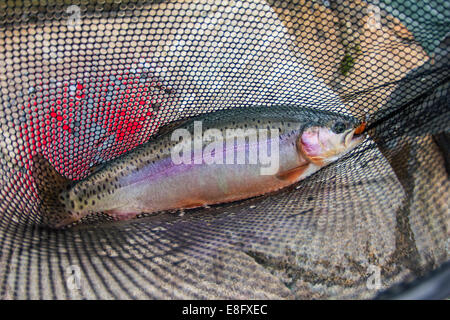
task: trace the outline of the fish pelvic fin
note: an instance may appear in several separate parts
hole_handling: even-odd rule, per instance
[[[309,165],[309,162],[305,164],[297,167],[281,172],[280,172],[276,175],[278,179],[287,181],[290,183],[294,183],[298,181],[304,172],[305,172]]]
[[[60,174],[43,155],[37,154],[33,159],[32,174],[40,200],[39,206],[39,210],[42,218],[42,222],[45,226],[53,228],[60,228],[71,224],[80,219],[76,216],[67,210],[62,197],[61,193],[67,190],[72,186],[73,182]]]

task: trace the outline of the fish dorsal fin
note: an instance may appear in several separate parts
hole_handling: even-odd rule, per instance
[[[163,125],[155,134],[154,137],[160,136],[171,132],[178,127],[187,122],[191,119],[189,118],[181,118],[183,119],[176,120]]]
[[[93,174],[98,172],[106,166],[106,164],[104,163],[98,163],[92,166],[88,169],[88,175],[93,175]]]
[[[288,181],[291,183],[297,182],[302,174],[305,172],[308,167],[310,163],[307,163],[282,172],[280,172],[276,175],[278,179]]]

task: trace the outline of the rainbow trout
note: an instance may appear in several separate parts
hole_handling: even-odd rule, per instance
[[[45,225],[57,228],[69,225],[91,214],[106,213],[118,220],[130,219],[141,213],[152,213],[165,210],[186,209],[234,201],[270,193],[302,180],[336,160],[363,141],[364,124],[350,116],[314,109],[289,106],[254,107],[223,110],[198,116],[187,120],[165,132],[157,135],[146,143],[107,163],[83,180],[72,182],[63,177],[41,156],[35,159],[35,179],[40,196]]]

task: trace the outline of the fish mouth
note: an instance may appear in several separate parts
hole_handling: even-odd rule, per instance
[[[346,146],[356,145],[364,139],[364,131],[366,127],[366,122],[362,122],[359,126],[353,129],[351,129],[345,134],[344,138],[344,142]]]
[[[366,122],[362,122],[359,126],[355,128],[354,133],[354,135],[359,136],[361,136],[365,130],[366,128],[367,123]]]

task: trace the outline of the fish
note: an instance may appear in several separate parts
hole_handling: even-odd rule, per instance
[[[145,143],[102,165],[84,179],[73,181],[62,176],[42,154],[35,157],[33,173],[40,199],[43,224],[52,228],[61,228],[73,225],[88,215],[107,214],[115,220],[129,220],[142,213],[154,213],[163,211],[188,209],[236,201],[272,193],[302,180],[337,160],[360,144],[365,138],[365,123],[352,116],[315,108],[284,105],[225,109],[198,115],[169,126],[169,130],[162,129]],[[275,165],[269,170],[268,154],[273,157]],[[217,134],[207,139],[207,132]],[[264,156],[265,149],[265,162],[255,158]],[[201,136],[196,130],[201,127]],[[244,156],[237,162],[240,153]]]

